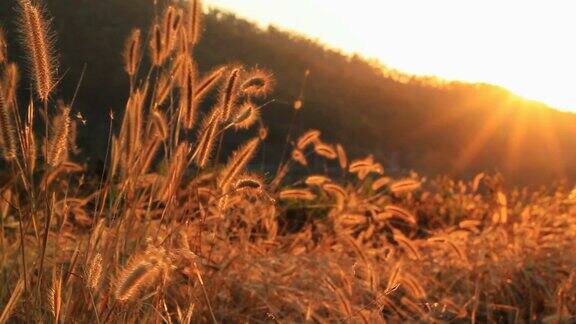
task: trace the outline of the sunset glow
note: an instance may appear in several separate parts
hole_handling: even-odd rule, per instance
[[[351,3],[343,1],[321,0],[207,0],[208,4],[233,11],[264,26],[271,24],[308,35],[322,42],[350,53],[357,52],[367,57],[379,59],[385,65],[406,72],[421,75],[432,75],[451,80],[493,83],[505,87],[526,98],[541,101],[560,109],[576,111],[576,20],[572,19],[574,5],[568,1],[498,1],[494,0],[472,1],[445,0],[435,1],[387,1],[358,0]]]

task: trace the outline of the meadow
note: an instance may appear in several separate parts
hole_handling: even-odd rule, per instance
[[[194,54],[202,35],[202,8],[199,0],[159,7],[151,25],[138,27],[127,35],[123,53],[127,98],[122,114],[101,110],[106,120],[106,158],[99,173],[91,172],[77,156],[76,137],[84,118],[74,107],[76,96],[65,102],[53,94],[66,81],[60,72],[50,19],[40,3],[31,0],[18,0],[20,38],[28,55],[25,67],[14,63],[8,45],[14,40],[0,35],[0,146],[4,165],[0,177],[0,323],[23,322],[85,323],[207,323],[234,322],[261,323],[393,323],[397,322],[430,323],[570,323],[576,321],[576,192],[562,182],[538,189],[508,189],[498,174],[481,173],[469,180],[419,176],[415,171],[392,177],[373,155],[350,156],[344,146],[314,128],[296,134],[289,119],[311,108],[304,95],[308,73],[303,74],[301,90],[287,111],[288,134],[281,148],[283,158],[273,174],[258,172],[259,153],[270,134],[262,114],[273,99],[274,71],[236,64],[222,65],[200,73]],[[229,154],[224,145],[246,139]],[[21,88],[30,90],[23,98]]]

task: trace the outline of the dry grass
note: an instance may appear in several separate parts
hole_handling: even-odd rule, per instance
[[[49,67],[51,53],[42,39],[47,27],[36,28],[33,19],[42,11],[32,2],[21,0],[22,21],[37,97],[20,106],[14,93],[18,73],[2,43],[0,61],[5,74],[0,90],[1,144],[6,167],[0,183],[0,260],[0,322],[188,323],[197,322],[365,322],[574,322],[576,314],[576,258],[570,253],[576,246],[576,196],[559,187],[556,192],[504,191],[497,177],[480,175],[469,183],[443,178],[428,180],[413,174],[401,179],[392,179],[372,156],[350,161],[342,145],[323,142],[319,131],[310,130],[295,141],[292,155],[269,180],[245,170],[268,133],[259,116],[259,101],[269,95],[274,81],[269,72],[238,67],[220,67],[203,76],[198,75],[191,54],[200,36],[200,3],[192,0],[187,8],[171,6],[160,12],[147,38],[135,29],[126,41],[124,68],[130,78],[129,93],[119,134],[111,134],[108,169],[97,179],[84,178],[84,167],[72,161],[75,131],[74,107],[50,101],[54,76]],[[238,148],[222,167],[212,153],[229,129],[251,133],[254,138]],[[341,169],[341,178],[331,177],[311,168],[324,162]],[[306,168],[310,175],[293,183],[282,181],[292,168]],[[149,59],[142,59],[142,39],[149,39]],[[213,107],[207,107],[202,100],[209,95],[220,97]],[[33,129],[37,119],[46,122],[47,133]],[[294,107],[299,112],[303,107],[304,88]],[[44,155],[37,155],[36,143],[45,143]],[[43,104],[47,107],[45,119],[35,109]]]

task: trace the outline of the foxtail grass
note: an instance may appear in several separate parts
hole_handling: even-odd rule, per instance
[[[55,85],[55,73],[57,65],[53,53],[53,42],[50,29],[50,24],[39,5],[35,5],[29,0],[19,0],[20,10],[20,26],[23,37],[28,53],[28,58],[32,67],[31,71],[32,79],[34,80],[36,92],[40,100],[47,101]]]

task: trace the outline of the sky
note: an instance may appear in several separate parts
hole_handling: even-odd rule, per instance
[[[528,99],[541,101],[560,109],[576,111],[576,18],[576,1],[566,0],[351,0],[205,0],[207,5],[226,9],[255,22],[264,27],[271,24],[286,30],[302,33],[348,53],[358,53],[369,58],[376,58],[386,66],[417,75],[433,75],[449,80],[493,83],[507,88]]]

